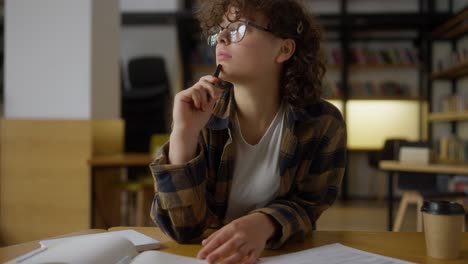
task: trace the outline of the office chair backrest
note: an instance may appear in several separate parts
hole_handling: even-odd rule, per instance
[[[142,57],[136,57],[129,60],[128,66],[129,80],[131,89],[146,88],[153,86],[160,85],[168,85],[168,81],[167,74],[165,67],[165,63],[164,59],[160,57],[150,56],[144,56]]]
[[[407,140],[403,139],[387,139],[384,144],[383,150],[382,150],[380,159],[383,160],[398,160],[399,158],[399,151],[401,144],[408,142]]]

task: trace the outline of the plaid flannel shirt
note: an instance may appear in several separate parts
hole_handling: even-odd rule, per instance
[[[289,105],[286,115],[286,125],[281,143],[279,160],[280,172],[280,186],[273,200],[265,207],[252,212],[260,212],[268,215],[277,222],[278,229],[274,238],[268,241],[267,248],[278,248],[287,241],[301,239],[315,229],[315,222],[324,210],[328,208],[336,199],[345,170],[346,156],[346,126],[340,113],[332,104],[320,99],[304,111],[300,111]],[[196,157],[187,163],[178,165],[169,164],[168,159],[169,142],[162,146],[155,159],[150,165],[155,184],[155,193],[150,216],[165,233],[180,243],[187,243],[201,236],[207,228],[219,228],[222,224],[226,210],[233,175],[235,151],[230,131],[232,124],[230,118],[234,116],[235,106],[232,88],[227,88],[218,102],[210,120],[200,134]]]

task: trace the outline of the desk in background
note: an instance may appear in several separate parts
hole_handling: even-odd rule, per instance
[[[88,162],[91,169],[91,179],[90,192],[91,196],[90,215],[90,228],[96,228],[95,215],[95,200],[96,194],[95,194],[97,172],[101,169],[118,168],[122,168],[125,172],[130,167],[143,167],[148,168],[152,160],[152,156],[150,154],[142,153],[124,153],[126,154],[108,155],[93,156]]]
[[[351,231],[316,231],[302,243],[289,243],[279,250],[265,250],[261,257],[271,256],[295,252],[334,243],[340,243],[347,246],[366,251],[391,257],[419,263],[450,264],[455,264],[468,263],[468,233],[463,234],[461,258],[456,260],[449,260],[443,261],[426,257],[426,253],[424,237],[424,233],[418,232],[373,232]],[[200,244],[196,244],[182,245],[175,242],[163,234],[160,229],[153,227],[115,227],[108,230],[113,231],[128,229],[132,229],[152,237],[159,240],[162,245],[160,250],[166,252],[179,255],[194,257],[201,248]],[[0,263],[22,255],[39,247],[38,241],[8,247],[0,248]],[[103,232],[99,230],[94,231],[90,230],[81,234],[90,233]]]
[[[387,181],[388,195],[387,199],[388,207],[388,230],[391,231],[393,227],[393,201],[394,197],[393,182],[394,175],[399,172],[433,173],[436,174],[447,174],[468,175],[468,166],[464,165],[458,165],[436,164],[409,164],[401,163],[398,161],[382,161],[378,164],[380,169],[388,172],[387,177]]]

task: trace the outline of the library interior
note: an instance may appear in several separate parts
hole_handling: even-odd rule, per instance
[[[236,209],[245,212],[242,217],[261,215],[273,228],[273,234],[256,256],[268,263],[301,263],[300,258],[314,258],[320,264],[320,254],[329,254],[341,263],[340,252],[361,261],[400,263],[468,263],[468,115],[468,0],[214,0],[0,0],[0,262],[37,263],[42,260],[86,263],[81,260],[69,258],[67,241],[42,253],[43,240],[122,231],[133,244],[148,238],[157,240],[158,252],[170,255],[132,254],[133,263],[194,263],[206,248],[194,233],[193,224],[200,228],[205,237],[218,238],[208,226],[218,221],[220,233],[235,222]],[[457,250],[455,257],[438,257],[429,235],[441,231],[432,226],[430,209],[450,210],[444,217],[460,215],[461,230],[443,244]],[[274,9],[287,2],[300,3],[300,13],[318,25],[299,22],[292,37],[278,30],[297,17],[289,14],[294,8]],[[265,73],[266,57],[276,45],[283,45],[278,53],[293,47],[290,56],[283,63],[276,54],[273,71]],[[299,42],[304,31],[321,31],[315,43]],[[273,84],[259,101],[253,84]],[[206,119],[193,138],[188,136],[200,116]],[[260,47],[252,42],[258,38],[271,39],[256,52],[244,50]],[[236,52],[252,65],[237,68]],[[288,241],[305,231],[305,242]],[[294,85],[314,83],[311,87],[289,88],[290,78]],[[315,48],[314,56],[304,53],[309,44]],[[297,61],[306,62],[305,69],[292,66]],[[249,113],[259,118],[256,122],[248,122]],[[252,78],[252,69],[264,77]],[[268,249],[269,244],[280,245],[279,249]],[[208,11],[202,8],[212,8],[212,17],[207,17]],[[438,227],[451,224],[446,218]],[[195,238],[187,246],[185,237]],[[316,65],[319,56],[324,70]]]

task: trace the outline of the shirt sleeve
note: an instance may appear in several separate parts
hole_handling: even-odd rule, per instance
[[[202,136],[200,136],[196,157],[185,164],[175,165],[169,163],[168,153],[170,142],[167,142],[159,151],[154,161],[149,165],[154,179],[155,187],[155,193],[151,210],[151,216],[162,231],[180,243],[187,243],[201,236],[207,225],[206,221],[208,212],[205,194],[205,181],[207,172],[204,145]]]
[[[272,201],[267,207],[258,209],[252,212],[260,212],[269,216],[276,222],[279,229],[273,238],[268,241],[267,247],[273,249],[281,247],[285,242],[293,240],[303,240],[305,236],[315,229],[315,223],[323,211],[327,209],[336,199],[341,182],[345,171],[346,151],[346,128],[344,122],[335,121],[330,124],[319,140],[319,148],[313,158],[303,158],[311,162],[308,170],[303,170],[299,169],[296,175],[292,189],[286,197],[280,197]]]

